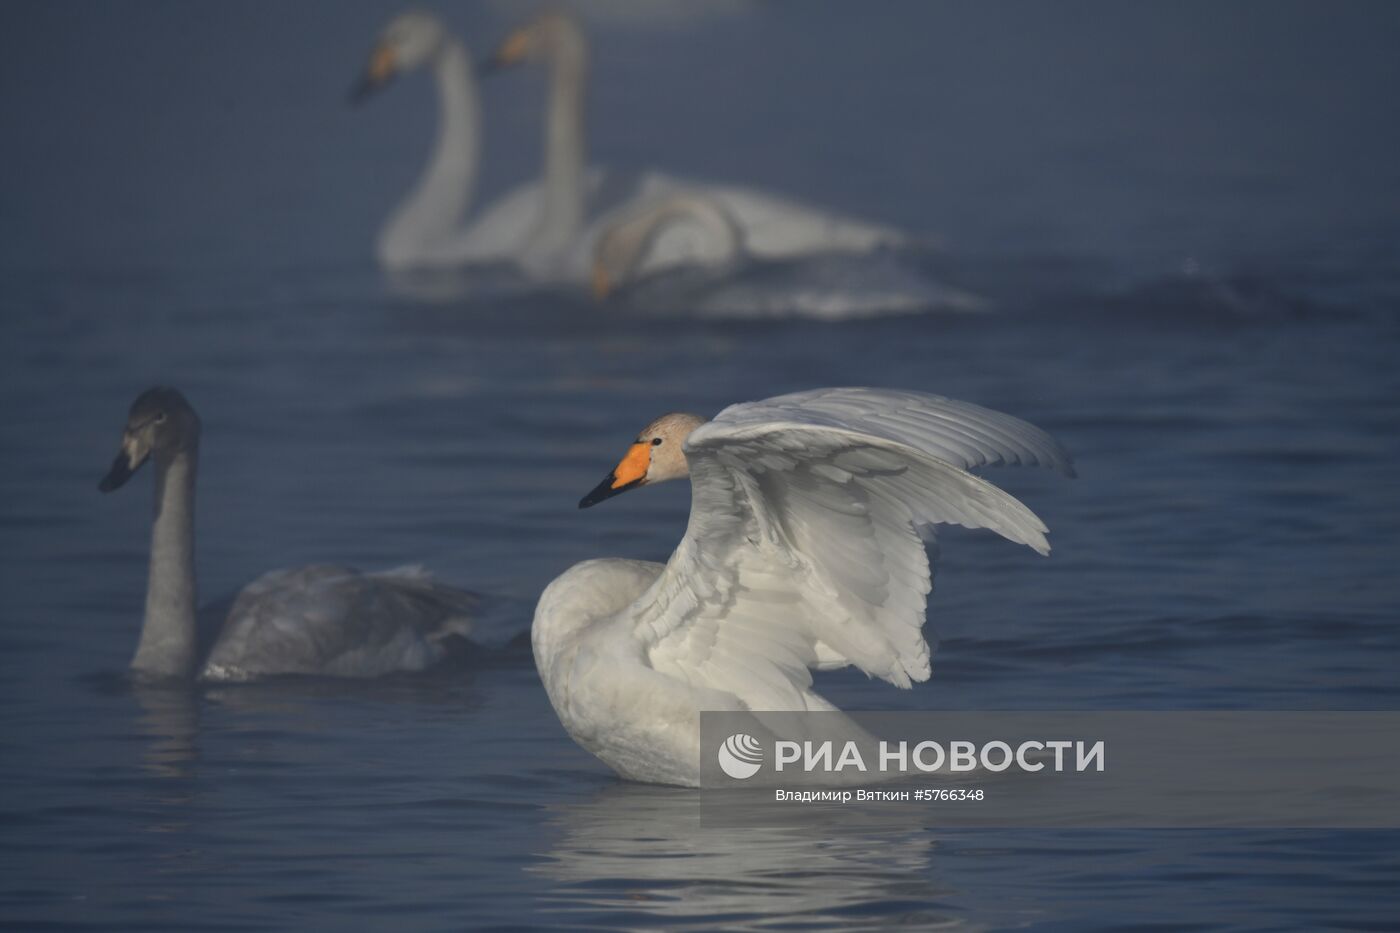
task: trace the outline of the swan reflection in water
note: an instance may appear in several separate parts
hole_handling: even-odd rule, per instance
[[[721,918],[725,928],[756,928],[781,920],[784,924],[849,923],[855,912],[922,928],[968,928],[961,912],[942,903],[955,891],[936,877],[936,837],[925,827],[909,823],[863,830],[829,811],[772,811],[773,802],[749,806],[742,815],[715,811],[726,803],[706,799],[706,794],[621,782],[604,788],[591,799],[552,807],[546,822],[558,830],[557,839],[533,871],[556,884],[543,898],[542,910],[594,910],[611,925],[644,926],[663,922],[669,927],[713,928]]]
[[[177,683],[155,683],[133,679],[130,686],[140,714],[134,720],[135,730],[145,741],[140,754],[140,767],[152,777],[189,780],[195,777],[199,753],[197,739],[200,723],[198,695],[186,685]]]

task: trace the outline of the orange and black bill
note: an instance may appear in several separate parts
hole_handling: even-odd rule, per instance
[[[391,81],[397,72],[396,57],[391,47],[381,44],[375,48],[364,71],[352,87],[349,94],[349,100],[352,105],[358,106]]]
[[[587,508],[630,489],[643,484],[650,465],[651,445],[646,443],[635,443],[614,470],[597,486],[579,501],[579,509]]]
[[[515,65],[523,60],[527,49],[528,37],[526,30],[521,29],[510,34],[478,69],[480,76],[490,76]]]

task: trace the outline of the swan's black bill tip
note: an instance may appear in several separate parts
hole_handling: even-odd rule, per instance
[[[611,472],[603,481],[580,500],[578,505],[578,509],[585,509],[611,498],[640,484],[640,480],[618,486],[615,486],[616,478]]]
[[[605,483],[596,488],[580,499],[577,506],[580,510],[592,507],[610,497],[612,493]]]
[[[98,483],[97,487],[100,492],[107,493],[119,488],[127,482],[134,473],[124,452],[118,454],[108,472]]]
[[[119,489],[126,485],[126,481],[136,473],[132,467],[132,463],[126,457],[126,451],[122,450],[112,462],[112,468],[106,471],[106,476],[98,481],[97,486],[98,492],[110,492],[114,489]]]
[[[389,79],[377,80],[367,73],[358,78],[348,91],[347,98],[348,104],[352,107],[358,108],[387,84]]]

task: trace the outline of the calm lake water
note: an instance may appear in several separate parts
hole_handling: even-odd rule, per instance
[[[1184,8],[894,6],[854,31],[842,6],[733,8],[681,24],[596,20],[599,106],[597,145],[604,159],[762,184],[948,238],[948,249],[898,262],[990,301],[993,311],[834,321],[716,319],[689,308],[685,282],[663,314],[654,293],[613,308],[491,275],[444,301],[381,278],[368,256],[377,220],[412,177],[431,127],[427,86],[407,79],[373,111],[351,115],[339,98],[390,5],[213,7],[37,4],[6,7],[0,61],[31,84],[3,83],[12,174],[0,190],[0,386],[0,924],[17,929],[858,928],[891,925],[977,929],[1393,929],[1400,912],[1400,836],[1393,832],[946,831],[920,818],[896,832],[761,823],[738,830],[702,825],[697,793],[622,783],[566,737],[519,642],[541,587],[575,561],[605,555],[664,560],[685,528],[685,484],[642,491],[582,513],[575,507],[651,417],[824,385],[886,385],[938,392],[1016,414],[1056,434],[1077,457],[1078,479],[1005,468],[985,474],[1032,506],[1052,529],[1050,558],[965,529],[945,529],[928,627],[939,640],[932,681],[904,693],[848,672],[822,677],[824,695],[851,709],[1398,709],[1400,428],[1400,143],[1383,103],[1396,83],[1394,8],[1292,4]],[[97,493],[133,396],[156,381],[180,385],[204,418],[198,523],[201,600],[217,599],[269,568],[327,559],[371,569],[416,562],[487,597],[479,660],[431,675],[362,685],[310,680],[193,690],[135,688],[124,676],[140,623],[150,511],[148,475],[109,497]],[[490,104],[503,133],[485,183],[531,173],[539,87],[522,78]],[[473,49],[484,50],[514,17],[485,6],[451,13]],[[820,264],[744,273],[743,284],[826,279]],[[674,97],[726,98],[681,119]],[[732,63],[701,88],[695,76],[708,56]],[[659,74],[654,88],[627,80],[639,67]]]

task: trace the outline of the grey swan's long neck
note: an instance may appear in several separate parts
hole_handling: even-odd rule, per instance
[[[479,157],[480,104],[470,59],[462,43],[448,36],[432,62],[439,106],[437,137],[427,166],[411,193],[404,199],[380,234],[377,248],[381,262],[393,269],[433,262],[436,252],[445,250],[454,236],[459,233],[474,191]]]
[[[194,556],[194,504],[198,454],[197,445],[177,453],[171,459],[156,462],[156,492],[145,615],[138,648],[130,667],[140,675],[162,678],[191,678],[196,669],[196,582]]]
[[[585,207],[585,180],[586,136],[584,112],[584,99],[588,68],[588,49],[582,34],[571,31],[557,45],[550,64],[550,92],[546,111],[543,204],[530,245],[531,250],[541,253],[558,252],[569,246],[582,231]]]

